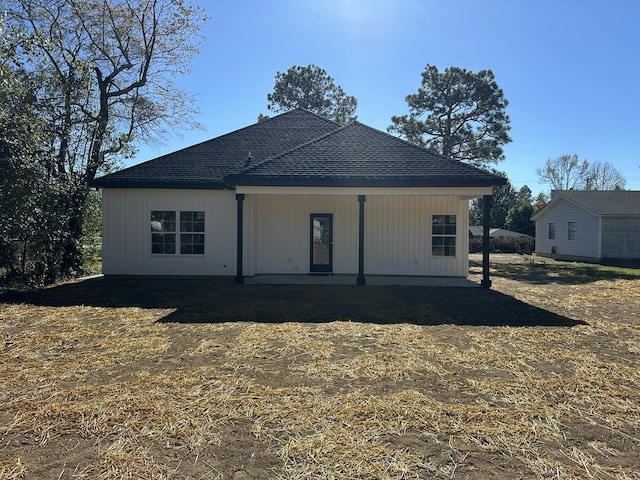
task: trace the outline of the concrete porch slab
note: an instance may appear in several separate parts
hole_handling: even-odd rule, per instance
[[[247,276],[243,279],[245,284],[267,284],[290,285],[356,285],[357,275],[335,274],[337,275],[305,275],[307,274],[293,275],[282,274],[278,275],[275,274],[271,275],[263,275]],[[433,277],[411,276],[396,276],[370,275],[366,277],[366,285],[385,286],[414,286],[437,287],[447,287],[480,288],[479,284],[468,279],[459,277]]]

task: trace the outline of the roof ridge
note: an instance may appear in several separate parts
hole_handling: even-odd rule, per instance
[[[320,119],[325,121],[330,122],[338,126],[339,126],[343,125],[333,120],[328,118],[304,108],[300,107],[296,107],[294,108],[276,116],[275,119],[278,116],[293,112],[298,110],[312,115]]]
[[[488,173],[492,173],[486,168],[480,166],[472,165],[456,158],[446,156],[420,145],[418,145],[400,137],[398,137],[388,132],[383,131],[357,121],[351,123],[357,123],[361,126],[366,128],[386,135],[396,141],[425,153],[432,155],[445,161],[453,161],[467,168],[478,169]]]
[[[361,126],[374,131],[380,133],[384,134],[397,141],[420,151],[428,153],[446,160],[454,160],[460,162],[460,160],[448,157],[445,156],[437,152],[430,150],[425,147],[418,145],[400,137],[395,136],[388,132],[383,131],[362,123],[357,121],[352,123],[357,123]]]
[[[446,157],[436,152],[434,152],[424,147],[420,146],[401,138],[391,134],[365,124],[356,121],[360,126],[378,133],[381,133],[386,135],[395,141],[402,143],[414,149],[420,150],[421,152],[425,152],[441,158],[447,160],[453,160],[460,161],[455,159]]]
[[[117,173],[125,171],[135,167],[140,167],[150,162],[154,162],[170,155],[200,146],[209,142],[216,141],[254,127],[257,125],[272,121],[280,117],[291,113],[296,110],[306,111],[303,109],[297,108],[276,115],[276,116],[267,118],[261,122],[257,122],[231,131],[227,132],[215,137],[204,140],[188,146],[171,151],[159,156],[125,168],[111,173]],[[306,112],[316,116],[322,119],[322,118],[312,112]],[[333,122],[328,119],[323,119],[329,122]]]
[[[242,174],[247,173],[274,160],[282,157],[326,138],[352,125],[354,122],[343,125],[338,124],[335,122],[339,127],[334,130],[324,133],[317,137],[297,145],[270,157],[252,164],[247,168],[242,170]],[[306,111],[303,109],[299,108],[299,110]]]
[[[112,174],[119,174],[134,169],[146,168],[147,164],[161,160],[165,158],[188,150],[195,149],[210,142],[219,141],[244,131],[266,123],[274,121],[281,117],[292,114],[297,111],[303,112],[314,116],[319,119],[331,124],[338,126],[342,126],[339,123],[297,106],[296,108],[278,114],[261,121],[253,123],[205,140],[168,152],[156,157],[134,164],[113,172],[109,172],[104,174],[96,180]],[[269,159],[266,159],[255,164],[256,166]],[[248,171],[240,168],[240,172]]]
[[[640,190],[552,190],[553,199],[531,217],[536,220],[551,209],[561,201],[565,201],[597,216],[639,216],[640,210],[633,208],[639,205],[635,202],[630,202],[622,203],[626,197],[633,197],[640,196]],[[612,205],[611,200],[616,202],[611,210]]]
[[[270,162],[318,142],[347,129],[351,127],[357,126],[385,136],[394,141],[424,153],[431,155],[444,161],[451,161],[455,162],[461,166],[474,170],[480,170],[486,173],[492,173],[482,167],[471,165],[459,159],[448,157],[406,140],[391,134],[365,124],[356,120],[354,120],[346,124],[342,125],[335,122],[339,127],[318,137],[293,147],[285,151],[251,165],[249,168],[242,170],[242,174],[247,173]],[[297,108],[294,110],[301,110],[313,114],[323,119],[325,118],[301,108]]]

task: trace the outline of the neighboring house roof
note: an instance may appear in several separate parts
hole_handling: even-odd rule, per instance
[[[471,236],[475,237],[479,237],[483,236],[483,227],[481,226],[469,226],[469,229]]]
[[[554,190],[552,193],[552,200],[532,217],[532,220],[536,220],[550,210],[560,201],[565,200],[573,203],[585,209],[598,216],[640,216],[640,191],[612,190],[608,191],[588,190],[590,191],[578,190]]]
[[[104,187],[230,188],[236,185],[339,186],[487,186],[504,184],[505,179],[461,162],[441,156],[358,122],[343,126],[301,109],[297,109],[245,128],[97,179],[93,185]]]
[[[492,238],[500,237],[509,238],[517,238],[530,237],[529,235],[522,233],[499,228],[489,228],[489,237]],[[483,237],[483,226],[470,226],[469,229],[470,232],[473,237]]]
[[[490,229],[490,237],[497,238],[503,237],[506,238],[526,238],[530,237],[529,235],[519,232],[507,230],[505,229],[498,228],[494,229]]]

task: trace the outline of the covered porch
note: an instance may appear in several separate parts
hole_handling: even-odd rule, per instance
[[[236,186],[237,218],[237,283],[268,284],[356,285],[403,285],[457,287],[474,287],[479,285],[466,279],[468,268],[468,200],[483,196],[486,216],[490,210],[491,187],[414,187],[406,188],[253,186]],[[487,242],[482,286],[490,287]],[[450,230],[437,232],[435,222],[444,218],[453,224],[440,228]],[[444,235],[447,244],[440,247]],[[328,221],[319,226],[318,219]]]

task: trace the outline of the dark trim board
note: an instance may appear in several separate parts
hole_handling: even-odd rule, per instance
[[[482,176],[465,175],[457,175],[403,176],[391,176],[386,178],[374,177],[353,177],[345,176],[339,177],[323,176],[289,176],[285,175],[275,176],[265,176],[242,174],[235,174],[225,177],[225,182],[230,186],[280,186],[303,187],[391,187],[399,188],[406,187],[481,187],[505,184],[506,180],[498,178],[497,180],[488,174],[486,178]]]
[[[483,277],[481,283],[483,287],[488,289],[491,288],[492,284],[490,277],[489,248],[489,234],[490,216],[492,204],[492,195],[484,195],[483,198]]]
[[[358,195],[359,211],[359,235],[358,239],[359,243],[358,248],[358,272],[357,285],[365,285],[366,281],[364,275],[364,245],[365,223],[365,209],[366,195]]]
[[[235,280],[236,284],[244,284],[243,267],[243,226],[244,220],[243,211],[243,207],[245,196],[244,194],[236,194],[237,208],[237,257],[236,276]]]

